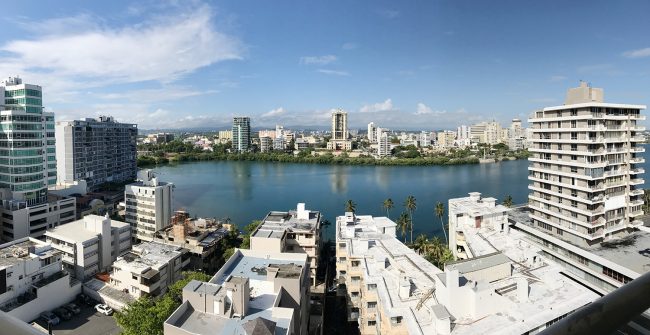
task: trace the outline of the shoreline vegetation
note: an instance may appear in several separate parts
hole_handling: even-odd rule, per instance
[[[186,144],[179,141],[174,141],[166,144],[140,147],[138,151],[148,151],[148,155],[138,156],[137,161],[137,167],[146,167],[181,162],[204,161],[252,161],[332,165],[396,166],[458,165],[471,164],[479,164],[481,160],[477,152],[466,149],[452,149],[446,153],[421,154],[417,149],[411,146],[396,148],[392,157],[378,159],[367,155],[361,155],[357,157],[350,157],[346,151],[335,156],[332,152],[320,152],[316,155],[311,154],[316,150],[312,148],[300,151],[296,154],[289,152],[274,151],[265,153],[259,152],[231,153],[227,145],[215,145],[213,153],[194,148],[191,144]],[[495,153],[488,157],[497,162],[504,160],[526,159],[529,155],[528,150],[509,151],[506,146],[494,146],[490,149]]]

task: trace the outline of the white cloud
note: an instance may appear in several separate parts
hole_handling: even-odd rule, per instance
[[[308,56],[300,57],[300,64],[311,65],[325,65],[336,61],[337,60],[337,56],[333,55],[326,55],[322,56]]]
[[[36,38],[10,41],[0,46],[0,73],[8,74],[19,73],[34,82],[48,87],[48,91],[65,91],[75,87],[99,87],[111,84],[148,81],[173,82],[181,76],[208,65],[227,60],[241,59],[245,48],[237,38],[215,31],[212,10],[209,6],[204,5],[182,12],[175,11],[174,15],[153,17],[140,24],[115,28],[94,24],[95,18],[85,15],[49,20],[38,25],[49,28]]]
[[[194,97],[203,95],[220,93],[216,90],[206,90],[202,91],[193,89],[187,87],[173,86],[163,86],[165,87],[154,89],[149,89],[133,90],[125,92],[121,92],[100,94],[91,94],[96,96],[99,98],[107,100],[119,100],[123,101],[126,100],[135,102],[148,103],[177,100],[189,97]]]
[[[637,58],[650,57],[650,46],[649,48],[645,48],[641,49],[627,51],[623,53],[623,56],[627,58]]]
[[[418,103],[417,106],[416,110],[415,115],[424,115],[431,114],[440,115],[445,114],[448,112],[444,110],[442,111],[435,110],[437,111],[435,111],[431,108],[423,103]]]
[[[276,117],[281,115],[286,114],[287,111],[284,108],[280,107],[279,108],[273,109],[268,112],[261,115],[262,118]]]
[[[368,104],[361,107],[359,111],[362,113],[376,112],[385,111],[389,111],[394,109],[393,102],[392,104],[392,99],[389,98],[382,102],[377,103],[373,104]]]
[[[344,71],[334,70],[322,69],[318,69],[317,72],[329,75],[342,76],[350,76],[350,74],[348,72]]]

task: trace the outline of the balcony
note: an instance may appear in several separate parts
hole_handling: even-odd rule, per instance
[[[640,185],[644,183],[644,180],[639,178],[635,178],[630,180],[630,185]]]

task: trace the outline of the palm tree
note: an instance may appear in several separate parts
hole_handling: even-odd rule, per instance
[[[356,203],[353,202],[353,200],[347,200],[347,201],[345,205],[345,211],[348,212],[352,212],[354,213],[356,209]]]
[[[408,231],[410,224],[410,219],[407,213],[406,212],[402,212],[399,217],[396,223],[397,223],[397,227],[401,232],[403,240],[404,238],[404,243],[406,243],[406,232]]]
[[[448,237],[446,231],[445,226],[443,222],[443,218],[445,211],[444,204],[438,201],[435,207],[435,212],[436,216],[440,219],[441,226],[444,234],[446,243],[448,243]]]
[[[507,207],[512,207],[513,203],[513,200],[511,196],[509,195],[507,195],[504,199],[502,204]]]
[[[389,211],[394,207],[394,204],[391,198],[387,198],[387,199],[383,201],[382,207],[386,210],[387,216],[390,219]]]
[[[644,214],[646,214],[650,213],[650,191],[649,189],[645,189],[644,191],[643,198],[644,203],[643,208]]]
[[[406,200],[404,204],[405,208],[409,211],[410,225],[410,235],[411,244],[413,241],[413,211],[416,210],[417,206],[415,197],[411,195],[409,195]]]
[[[429,247],[430,243],[426,235],[425,234],[421,234],[417,236],[413,245],[413,249],[420,254],[427,254],[429,250]]]

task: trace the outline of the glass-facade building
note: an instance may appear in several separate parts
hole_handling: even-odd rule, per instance
[[[47,201],[47,186],[56,184],[56,170],[54,118],[54,114],[43,112],[42,95],[42,90],[40,86],[23,83],[21,78],[10,77],[0,82],[0,187],[11,191],[11,199],[18,201],[24,201],[29,206],[43,203]],[[8,194],[3,194],[4,198],[8,198]]]

